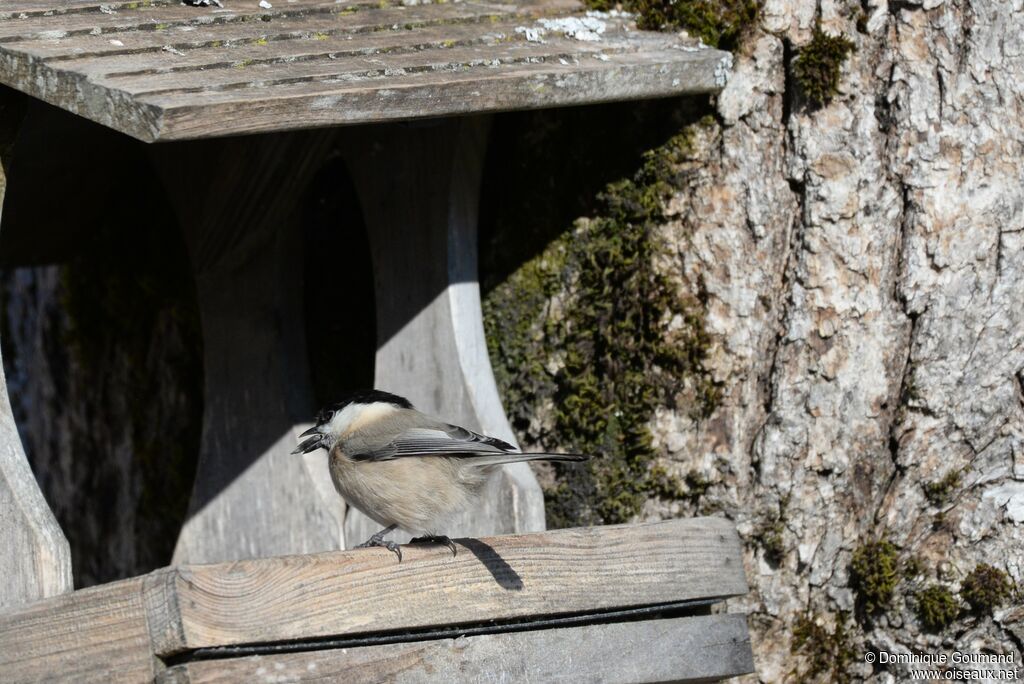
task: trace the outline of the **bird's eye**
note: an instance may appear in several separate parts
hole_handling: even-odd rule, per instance
[[[325,412],[325,414],[323,422],[328,422],[332,420],[334,416],[335,412],[332,410],[330,410]]]

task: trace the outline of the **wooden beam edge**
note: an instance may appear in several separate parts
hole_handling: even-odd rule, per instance
[[[745,615],[717,614],[458,637],[433,640],[199,660],[174,665],[156,677],[161,684],[210,684],[214,682],[249,681],[270,673],[282,680],[301,682],[343,677],[346,682],[379,681],[446,681],[482,679],[500,672],[525,681],[653,681],[708,682],[755,672]]]
[[[85,75],[53,68],[41,60],[11,48],[11,44],[0,44],[0,82],[18,91],[69,112],[95,122],[149,144],[157,140],[164,125],[162,109],[136,100],[129,93],[92,83]]]
[[[704,518],[459,540],[459,555],[454,558],[444,547],[427,545],[405,546],[402,564],[386,549],[364,549],[169,568],[147,585],[150,627],[155,653],[164,658],[199,648],[409,630],[548,615],[564,615],[704,599],[722,600],[748,592],[739,538],[730,521],[720,518]]]
[[[153,141],[193,140],[235,135],[367,124],[595,104],[719,93],[726,85],[732,62],[731,53],[709,48],[693,54],[687,61],[657,61],[635,64],[605,64],[579,71],[536,73],[525,72],[519,77],[481,72],[479,78],[459,82],[392,85],[383,80],[379,86],[358,93],[350,86],[340,86],[337,91],[281,95],[268,88],[268,100],[227,101],[202,104],[173,104],[142,96],[136,101],[147,104],[155,111]],[[521,91],[479,102],[481,84],[493,80],[505,80]],[[394,103],[403,96],[412,101],[417,97],[430,101],[430,108],[417,115]],[[585,95],[579,86],[574,94],[559,90],[555,83],[567,79],[598,87]],[[636,82],[655,73],[655,84],[638,90]],[[444,102],[428,96],[439,87],[445,91]],[[628,84],[625,88],[600,87],[610,80]],[[300,110],[302,117],[289,118],[286,114]],[[546,92],[559,92],[562,97],[550,97]],[[276,115],[268,115],[272,107],[281,111]],[[337,101],[336,106],[326,106],[332,98]],[[252,114],[263,115],[254,120]]]

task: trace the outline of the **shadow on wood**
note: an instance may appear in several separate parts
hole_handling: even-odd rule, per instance
[[[467,539],[460,540],[460,545],[471,551],[476,558],[488,569],[499,586],[507,590],[518,591],[524,588],[522,579],[516,571],[488,544],[478,539]]]

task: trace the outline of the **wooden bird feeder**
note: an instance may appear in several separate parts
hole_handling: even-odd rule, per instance
[[[182,225],[197,288],[204,344],[204,417],[196,484],[171,567],[140,577],[73,592],[69,547],[29,468],[9,405],[6,383],[0,378],[0,676],[5,681],[254,681],[262,677],[470,681],[498,675],[514,680],[706,681],[752,671],[744,617],[708,613],[710,603],[746,592],[738,539],[727,522],[711,519],[544,533],[542,492],[525,464],[504,468],[481,505],[457,526],[458,535],[511,535],[463,541],[456,559],[436,547],[409,548],[401,566],[385,551],[335,551],[375,530],[372,521],[339,503],[321,456],[288,456],[312,411],[302,303],[302,244],[295,217],[298,198],[330,154],[340,149],[360,199],[372,255],[377,334],[374,386],[408,396],[420,409],[513,442],[486,354],[477,280],[477,205],[490,113],[715,92],[724,87],[732,57],[684,37],[640,31],[622,13],[586,14],[576,0],[412,2],[408,0],[223,0],[223,7],[186,7],[177,0],[5,0],[0,6],[0,84],[134,138],[152,144],[149,157]],[[0,117],[10,123],[11,90],[0,90]]]

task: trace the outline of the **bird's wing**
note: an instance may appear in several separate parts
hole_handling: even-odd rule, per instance
[[[452,425],[442,424],[436,427],[426,428],[420,427],[408,429],[385,446],[352,456],[354,460],[373,461],[389,460],[405,457],[440,456],[472,457],[516,452],[515,447],[503,441],[473,432],[464,428]]]

